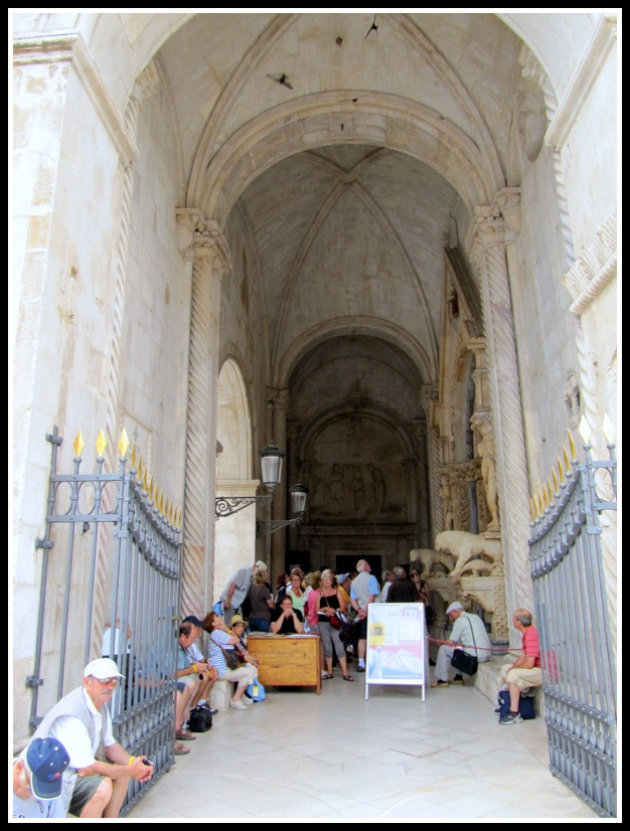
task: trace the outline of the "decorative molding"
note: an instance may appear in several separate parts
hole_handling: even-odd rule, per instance
[[[572,77],[563,96],[558,105],[545,136],[545,144],[556,149],[562,148],[579,116],[582,106],[616,43],[617,37],[617,15],[603,14],[600,19],[584,55]]]
[[[95,66],[94,61],[79,33],[74,32],[47,36],[35,39],[16,39],[13,45],[14,62],[16,66],[42,63],[71,64],[115,146],[122,163],[125,167],[137,160],[138,152],[135,142],[135,135],[130,134],[125,120],[113,101]]]
[[[562,276],[562,281],[574,299],[570,308],[571,312],[576,315],[582,314],[607,285],[617,275],[617,214],[615,210],[604,222],[596,232],[593,241],[589,244],[570,269]]]

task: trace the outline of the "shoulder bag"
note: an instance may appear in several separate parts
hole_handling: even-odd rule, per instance
[[[478,664],[478,659],[476,655],[470,655],[461,648],[456,647],[450,664],[459,672],[469,675],[473,675],[477,672]],[[476,652],[476,644],[474,636],[474,632],[470,620],[467,618],[470,627],[473,640],[473,644]]]

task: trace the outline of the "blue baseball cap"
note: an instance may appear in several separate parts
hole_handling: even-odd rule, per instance
[[[56,738],[35,738],[29,745],[26,755],[26,762],[31,774],[31,789],[34,795],[41,799],[47,799],[59,797],[62,787],[62,775],[70,762],[70,758],[64,746]]]

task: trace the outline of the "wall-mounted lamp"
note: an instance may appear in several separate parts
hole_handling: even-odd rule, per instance
[[[257,496],[238,497],[216,496],[215,501],[215,519],[229,516],[254,503],[266,501],[271,499],[274,491],[281,481],[282,467],[284,453],[272,444],[260,451],[262,483],[267,493]]]
[[[286,520],[258,521],[256,526],[257,528],[257,535],[260,536],[264,533],[271,534],[280,529],[289,526],[294,527],[300,524],[303,520],[306,508],[306,504],[308,495],[308,489],[304,486],[300,484],[292,485],[289,491],[290,497],[292,519]]]

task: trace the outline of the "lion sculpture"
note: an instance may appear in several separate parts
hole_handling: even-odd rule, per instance
[[[501,559],[501,544],[499,540],[488,539],[482,535],[478,535],[459,530],[447,530],[436,535],[435,546],[438,552],[451,554],[457,559],[449,575],[453,578],[459,578],[464,570],[470,570],[474,567],[487,571],[489,564],[493,569]],[[487,560],[481,558],[489,558],[492,562],[488,564]]]
[[[433,549],[412,549],[409,553],[409,557],[410,563],[419,563],[423,566],[421,576],[425,578],[432,574],[435,574],[434,566],[438,564],[443,565],[447,573],[453,566],[455,559],[453,555],[449,553],[437,551]]]

